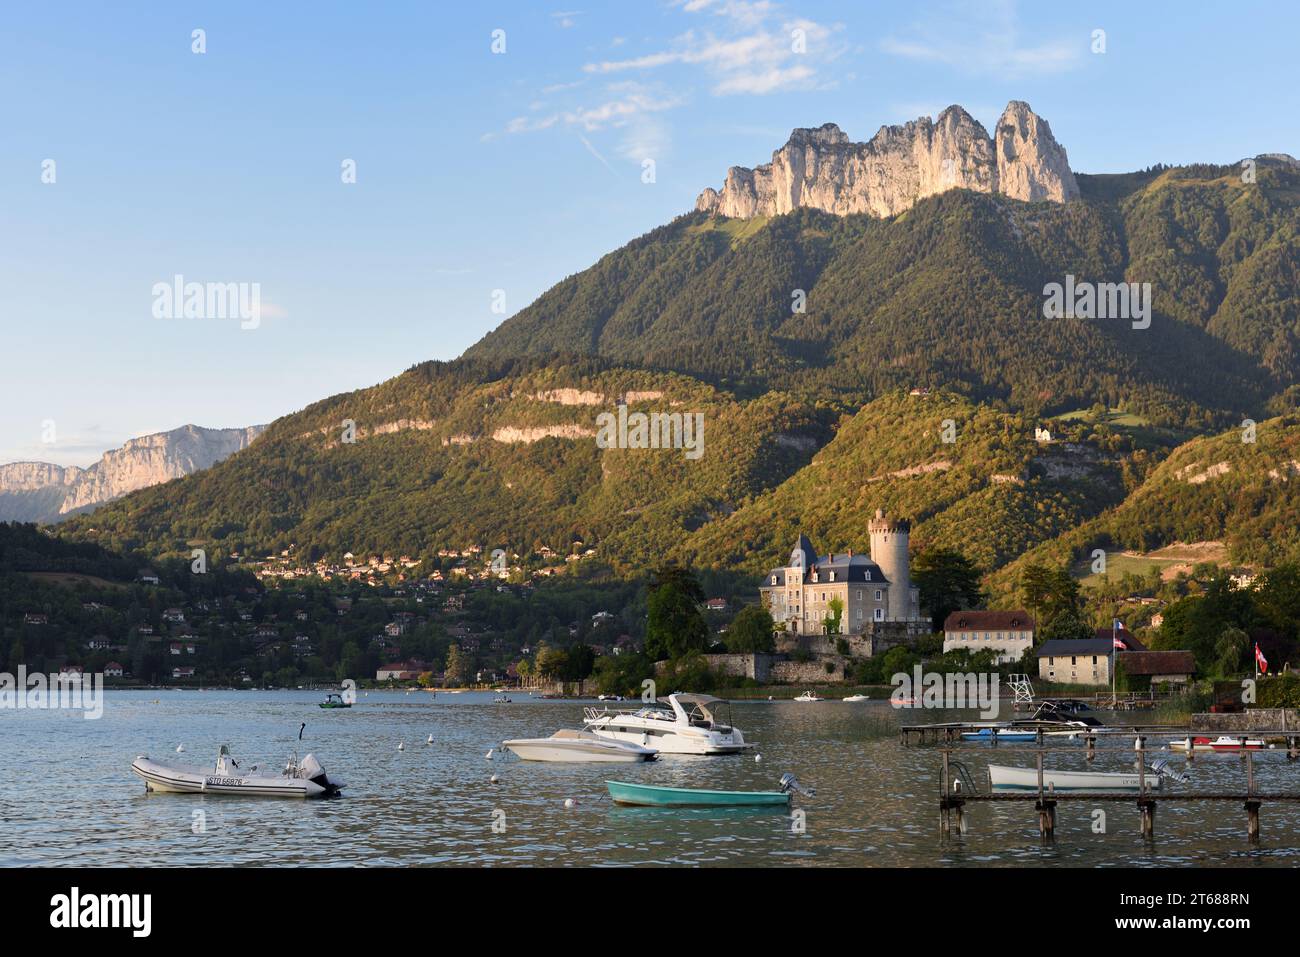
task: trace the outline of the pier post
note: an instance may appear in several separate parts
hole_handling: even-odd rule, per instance
[[[1195,758],[1195,748],[1192,737],[1193,736],[1189,735],[1185,738],[1186,750],[1186,760],[1191,763]]]
[[[1096,756],[1096,738],[1095,734],[1091,734],[1086,737],[1087,749],[1086,760],[1090,762],[1094,760]]]
[[[1243,756],[1246,762],[1247,782],[1247,796],[1250,797],[1254,795],[1254,789],[1253,756],[1249,751],[1243,750]]]
[[[1247,738],[1245,735],[1239,736],[1239,738],[1241,757],[1242,760],[1247,760],[1248,750],[1246,746]]]
[[[1139,800],[1138,804],[1141,814],[1141,827],[1143,840],[1154,841],[1154,826],[1157,802],[1149,798]]]
[[[1244,806],[1248,816],[1247,833],[1249,843],[1258,843],[1260,838],[1260,819],[1259,812],[1262,801],[1256,799],[1250,799],[1246,801]]]
[[[1056,821],[1056,800],[1040,800],[1035,804],[1039,817],[1040,835],[1043,840],[1049,842],[1054,841],[1054,836]]]
[[[1289,761],[1294,761],[1300,758],[1300,744],[1295,736],[1288,736],[1287,741],[1287,757]]]

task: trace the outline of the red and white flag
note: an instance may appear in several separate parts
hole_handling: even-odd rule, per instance
[[[1112,632],[1113,648],[1119,650],[1127,650],[1127,646],[1123,639],[1118,636],[1124,632],[1124,626],[1123,622],[1117,619],[1113,619],[1112,626]]]
[[[1257,642],[1255,645],[1255,658],[1260,672],[1266,674],[1268,670],[1268,664],[1267,660],[1260,649]]]

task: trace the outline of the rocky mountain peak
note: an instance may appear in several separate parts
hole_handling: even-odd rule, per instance
[[[721,190],[706,188],[697,200],[695,209],[733,218],[778,215],[806,206],[839,215],[866,213],[882,217],[900,214],[921,198],[955,188],[1001,194],[1020,200],[1066,202],[1079,194],[1065,151],[1052,136],[1049,124],[1022,101],[1011,101],[1004,112],[993,137],[960,105],[949,106],[933,120],[925,116],[901,125],[883,126],[868,143],[853,143],[837,125],[829,123],[815,129],[795,129],[785,145],[773,153],[771,162],[753,169],[731,167]]]

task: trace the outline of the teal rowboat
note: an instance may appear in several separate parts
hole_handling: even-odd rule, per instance
[[[607,780],[606,784],[610,795],[615,803],[623,805],[662,807],[690,807],[775,806],[788,807],[791,797],[790,791],[729,791],[655,786]]]

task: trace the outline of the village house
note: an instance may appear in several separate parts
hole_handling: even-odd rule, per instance
[[[192,678],[195,674],[195,668],[190,666],[180,666],[172,669],[172,679],[183,679]]]
[[[1039,678],[1056,683],[1107,686],[1111,683],[1110,663],[1113,648],[1112,641],[1108,638],[1053,640],[1043,642],[1035,652],[1038,663]]]
[[[186,620],[182,608],[172,607],[164,610],[161,617],[165,621],[176,623],[182,623]]]
[[[408,680],[417,680],[423,669],[419,663],[400,661],[386,664],[379,667],[376,673],[376,680],[380,681],[391,680],[403,681]]]
[[[24,624],[38,626],[43,626],[48,624],[48,615],[41,613],[28,613],[24,615]]]
[[[124,676],[124,670],[122,665],[118,662],[114,661],[110,661],[105,664],[103,671],[104,677],[109,677],[120,678]]]
[[[981,610],[959,610],[952,613],[945,619],[943,653],[964,648],[973,653],[983,650],[996,651],[995,663],[1018,662],[1026,650],[1033,646],[1035,620],[1024,610],[997,611]]]
[[[719,597],[707,599],[706,606],[706,610],[714,612],[726,612],[729,606],[727,599]]]

